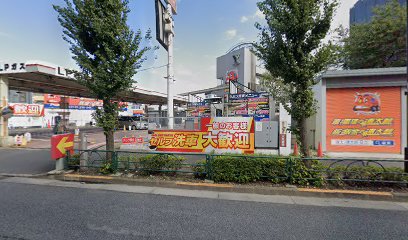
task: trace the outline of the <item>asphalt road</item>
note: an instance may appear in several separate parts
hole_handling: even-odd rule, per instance
[[[50,171],[55,169],[55,161],[52,161],[50,157],[50,149],[44,149],[8,149],[2,148],[4,149],[0,149],[0,174],[37,174],[46,173]]]
[[[38,240],[55,239],[218,239],[314,239],[370,239],[408,239],[408,211],[399,211],[353,208],[307,206],[269,203],[245,202],[225,200],[128,193],[93,189],[32,185],[0,181],[0,239]]]

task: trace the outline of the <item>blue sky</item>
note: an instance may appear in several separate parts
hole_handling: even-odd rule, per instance
[[[178,14],[175,18],[175,40],[174,47],[175,77],[176,81],[174,87],[176,93],[216,86],[215,71],[216,57],[223,55],[232,46],[243,41],[256,41],[257,31],[254,26],[255,21],[262,21],[262,15],[257,9],[256,4],[257,0],[178,0]],[[0,61],[14,61],[39,60],[70,68],[75,68],[75,63],[71,58],[68,45],[62,38],[62,30],[57,20],[57,15],[51,4],[64,5],[63,0],[2,0],[0,19],[0,57]],[[155,9],[153,0],[130,0],[129,25],[135,30],[140,29],[145,32],[150,28],[155,33]],[[140,87],[162,92],[166,92],[165,68],[158,68],[139,72],[135,77]],[[357,0],[340,0],[341,4],[338,10],[332,28],[341,24],[348,26],[349,10]],[[161,47],[157,51],[149,53],[143,69],[167,64],[167,54]],[[153,46],[159,46],[154,37],[152,41],[144,43]]]

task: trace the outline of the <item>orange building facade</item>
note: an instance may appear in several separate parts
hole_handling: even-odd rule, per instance
[[[318,102],[318,110],[310,131],[314,132],[314,147],[321,143],[324,151],[336,153],[346,152],[403,154],[404,150],[407,145],[407,68],[386,68],[382,69],[348,70],[338,71],[329,71],[322,75],[322,79],[315,89],[315,95]]]

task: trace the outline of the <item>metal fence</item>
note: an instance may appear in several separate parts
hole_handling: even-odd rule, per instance
[[[230,179],[239,179],[238,182],[249,182],[257,180],[287,183],[318,185],[323,183],[340,184],[365,184],[369,183],[394,184],[408,185],[408,171],[403,166],[408,164],[407,160],[383,159],[361,159],[307,158],[287,157],[267,155],[246,155],[191,153],[176,153],[140,151],[127,151],[81,150],[66,157],[66,169],[80,169],[92,170],[107,174],[119,171],[127,173],[140,174],[170,174],[174,175],[181,174],[218,181],[236,181]],[[232,178],[225,177],[229,174]]]
[[[170,123],[172,120],[173,124],[173,129],[178,130],[200,130],[200,128],[201,118],[197,117],[175,117],[171,118],[165,117],[150,117],[146,118],[142,118],[141,121],[147,121],[149,125],[149,130],[165,130],[170,129]]]
[[[68,154],[66,158],[65,165],[65,169],[85,169],[88,171],[96,171],[102,173],[112,173],[120,171],[125,173],[146,174],[155,174],[160,173],[173,174],[191,174],[197,177],[210,175],[208,170],[209,164],[209,155],[196,153],[168,153],[162,152],[136,151],[117,151],[95,150],[75,150],[73,154]]]

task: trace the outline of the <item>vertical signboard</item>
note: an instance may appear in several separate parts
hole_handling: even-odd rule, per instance
[[[170,4],[172,9],[172,12],[175,16],[177,13],[177,5],[176,0],[167,0],[168,4]]]
[[[327,89],[326,130],[326,141],[327,151],[338,152],[362,152],[385,153],[401,153],[401,91],[399,87],[379,87],[377,88],[358,88],[336,89]]]

